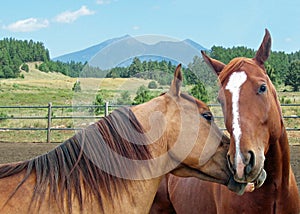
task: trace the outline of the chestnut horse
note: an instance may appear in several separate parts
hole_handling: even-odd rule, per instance
[[[226,155],[229,147],[229,138],[223,135],[213,121],[213,117],[207,105],[196,99],[180,92],[180,88],[182,80],[181,65],[177,65],[173,81],[168,92],[146,103],[128,108],[123,108],[113,111],[110,115],[91,125],[46,154],[22,162],[0,165],[0,213],[10,214],[25,213],[148,213],[161,180],[164,175],[170,172],[180,176],[191,176],[227,185],[229,189],[238,192],[244,190],[245,184],[235,183],[227,163]]]
[[[295,214],[300,214],[300,201],[296,181],[290,163],[289,145],[286,131],[283,122],[281,110],[275,89],[266,72],[264,65],[270,54],[271,42],[270,33],[266,30],[264,38],[254,58],[252,59],[239,57],[232,60],[226,65],[219,61],[211,58],[202,52],[204,61],[213,69],[218,76],[221,88],[219,92],[218,99],[222,106],[226,128],[230,134],[230,147],[228,153],[228,164],[234,175],[234,180],[244,183],[253,182],[256,189],[250,193],[246,193],[241,196],[229,191],[221,185],[201,181],[191,178],[179,178],[169,174],[160,186],[150,213],[164,212],[169,213],[175,212],[180,213],[242,213]]]

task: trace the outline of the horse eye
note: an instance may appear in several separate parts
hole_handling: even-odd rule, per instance
[[[261,94],[267,91],[267,86],[264,84],[263,84],[259,87],[258,94]]]
[[[211,112],[207,112],[203,113],[200,115],[208,121],[213,121],[214,120],[213,116]]]

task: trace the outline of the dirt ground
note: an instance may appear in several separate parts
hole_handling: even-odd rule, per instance
[[[60,145],[59,143],[48,143],[50,144],[44,143],[8,143],[0,142],[0,163],[7,163],[25,160],[32,158],[45,153]],[[300,145],[292,145],[291,147],[290,145],[291,157],[291,164],[297,181],[299,192],[300,194]]]

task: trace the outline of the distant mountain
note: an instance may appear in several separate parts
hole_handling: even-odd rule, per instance
[[[208,50],[192,40],[188,39],[181,41],[161,41],[151,44],[146,43],[139,38],[132,37],[128,35],[107,40],[97,45],[87,48],[83,50],[71,53],[54,58],[51,60],[57,61],[68,62],[73,61],[82,63],[87,62],[91,65],[104,69],[120,66],[125,66],[129,65],[134,57],[138,57],[142,61],[160,61],[165,60],[170,61],[174,64],[179,62],[185,64],[190,63],[195,55],[200,55],[200,50]],[[146,37],[141,39],[147,39]]]
[[[107,40],[99,44],[89,47],[85,49],[67,54],[53,58],[52,60],[56,61],[67,62],[73,61],[78,62],[83,62],[81,63],[87,62],[100,51],[104,48],[117,41],[130,37],[129,35],[125,35],[125,36],[120,37]]]
[[[208,50],[196,42],[190,39],[185,39],[184,42],[185,42],[197,49],[201,51],[202,50]]]

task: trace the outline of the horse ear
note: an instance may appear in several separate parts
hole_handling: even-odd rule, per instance
[[[216,74],[219,75],[225,66],[225,64],[217,60],[211,58],[207,55],[205,53],[202,49],[201,52],[203,59]]]
[[[270,54],[271,46],[271,37],[269,32],[266,28],[265,31],[265,35],[261,44],[254,58],[255,61],[258,62],[259,65],[264,65],[264,63],[268,58]]]
[[[178,65],[175,70],[174,77],[174,78],[171,84],[169,92],[171,92],[169,93],[175,96],[179,96],[180,94],[180,89],[183,78],[181,70],[181,64],[178,64]]]

